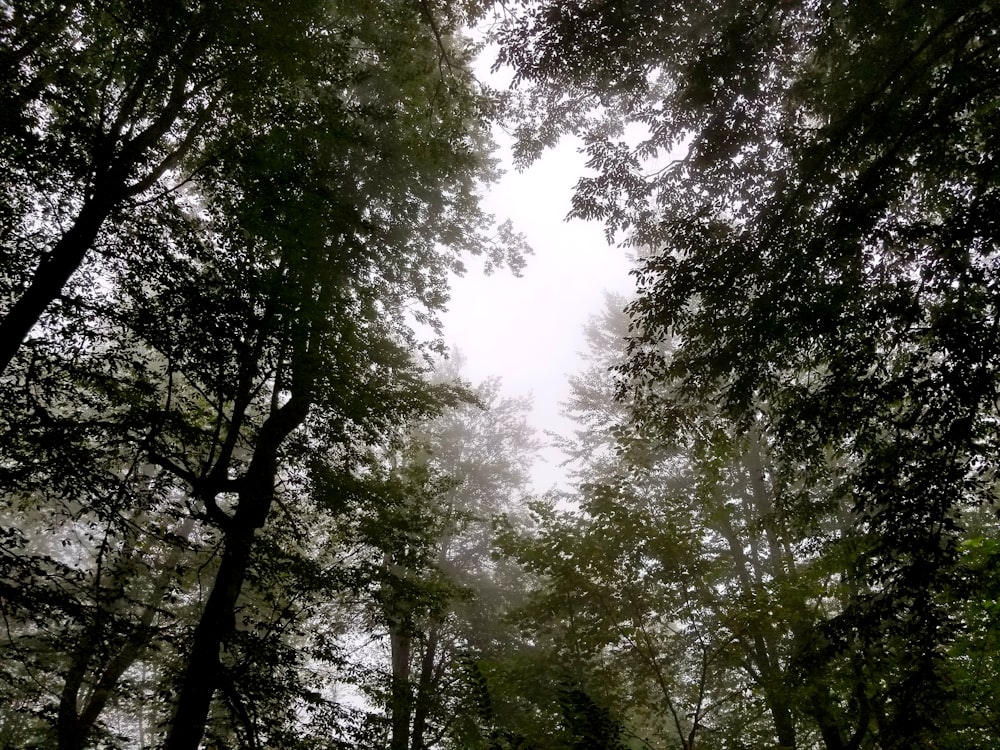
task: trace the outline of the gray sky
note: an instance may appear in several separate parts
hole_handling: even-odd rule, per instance
[[[474,383],[494,375],[502,378],[504,396],[534,396],[533,425],[539,430],[567,431],[572,426],[558,416],[559,404],[568,396],[567,376],[580,370],[579,352],[583,349],[582,327],[601,307],[604,289],[627,293],[633,286],[625,250],[606,245],[599,222],[563,221],[569,209],[573,186],[584,170],[584,157],[577,150],[577,144],[568,139],[521,174],[511,170],[489,193],[485,206],[501,220],[512,219],[517,230],[524,233],[535,251],[520,279],[503,270],[485,278],[471,262],[466,276],[453,280],[452,299],[444,319],[446,341],[466,357],[464,375]],[[546,490],[562,479],[557,451],[545,450],[533,473],[536,492]],[[505,147],[498,155],[509,165],[509,151]]]

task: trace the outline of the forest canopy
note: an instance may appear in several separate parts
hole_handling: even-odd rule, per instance
[[[300,748],[477,749],[993,748],[1000,741],[998,387],[1000,316],[1000,9],[990,2],[835,2],[707,0],[480,3],[297,0],[126,2],[19,0],[0,11],[0,748]],[[458,357],[445,360],[439,315],[448,302],[448,278],[476,258],[487,268],[524,268],[525,239],[480,208],[480,194],[497,175],[491,128],[511,131],[521,167],[569,134],[580,138],[589,161],[575,188],[571,217],[593,219],[636,258],[634,298],[610,298],[586,330],[588,350],[563,409],[578,429],[555,440],[569,462],[568,488],[538,494],[528,472],[542,441],[528,425],[529,402],[504,396],[499,381],[465,382]],[[491,90],[474,75],[475,55],[491,53],[515,78],[510,91]]]

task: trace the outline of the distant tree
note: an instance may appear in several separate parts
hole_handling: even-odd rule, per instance
[[[605,293],[603,309],[589,320],[583,327],[585,347],[580,353],[584,366],[581,372],[568,376],[569,396],[562,406],[563,415],[573,420],[577,426],[569,436],[554,435],[555,444],[567,458],[567,466],[576,482],[585,482],[591,478],[605,476],[620,464],[620,431],[629,414],[628,405],[616,397],[621,384],[617,372],[626,361],[626,346],[630,333],[630,319],[625,310],[628,301],[624,296]]]
[[[416,684],[416,706],[425,716],[414,724],[414,742],[410,750],[424,750],[431,746],[429,738],[432,727],[450,747],[466,747],[462,726],[469,710],[464,665],[478,658],[503,658],[509,635],[499,618],[521,594],[520,581],[504,563],[494,560],[495,522],[499,514],[521,507],[530,490],[530,471],[541,443],[529,423],[530,399],[502,396],[500,378],[489,378],[473,390],[477,402],[444,413],[440,418],[424,425],[414,436],[427,447],[429,463],[455,483],[444,499],[455,521],[437,541],[438,565],[459,590],[448,609],[426,623],[422,645],[420,681]]]
[[[494,640],[500,629],[493,620],[503,606],[503,597],[517,594],[507,589],[492,560],[493,518],[504,509],[516,506],[527,493],[532,453],[538,444],[526,420],[527,400],[500,396],[500,380],[491,379],[467,391],[467,400],[430,419],[417,421],[401,435],[393,453],[373,455],[372,477],[355,486],[369,498],[350,513],[363,544],[369,549],[368,575],[377,587],[368,611],[372,629],[385,632],[389,669],[370,664],[371,676],[362,685],[374,706],[384,711],[389,747],[412,750],[444,746],[465,747],[461,734],[468,722],[463,665],[484,652],[504,648]],[[437,366],[434,379],[444,382],[460,377],[460,358]]]

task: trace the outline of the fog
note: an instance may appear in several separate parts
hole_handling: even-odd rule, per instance
[[[567,376],[579,371],[585,322],[600,310],[605,290],[624,294],[633,288],[627,251],[607,244],[600,223],[566,219],[575,182],[586,170],[576,142],[566,139],[523,172],[514,171],[508,142],[498,133],[506,174],[489,192],[485,206],[501,220],[509,218],[535,249],[520,279],[503,269],[485,277],[472,262],[467,275],[452,280],[452,300],[444,318],[446,342],[465,357],[465,376],[474,383],[493,375],[502,378],[504,395],[533,397],[532,423],[540,431],[566,432],[572,425],[560,416],[560,404],[568,395]],[[534,490],[543,491],[564,481],[560,453],[551,447],[541,451],[533,473]]]

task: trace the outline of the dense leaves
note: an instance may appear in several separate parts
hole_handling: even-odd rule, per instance
[[[990,2],[538,2],[498,7],[493,36],[519,90],[500,98],[475,81],[463,28],[488,10],[477,3],[387,1],[0,2],[0,614],[0,747],[234,747],[509,748],[988,748],[998,743],[997,421],[1000,11]],[[522,504],[535,439],[524,421],[526,402],[500,397],[499,382],[462,386],[458,367],[432,372],[448,276],[477,254],[487,267],[520,268],[524,242],[477,207],[480,184],[494,176],[488,126],[505,116],[524,164],[568,132],[580,137],[589,160],[575,192],[572,215],[595,220],[637,252],[638,297],[611,301],[588,333],[587,370],[571,378],[566,411],[580,429],[557,440],[568,459],[573,488]]]
[[[507,659],[481,672],[489,695],[517,686],[521,708],[508,709],[500,726],[511,736],[530,738],[539,746],[568,747],[552,695],[558,684],[579,683],[634,747],[777,747],[872,748],[897,746],[901,732],[893,722],[902,679],[917,659],[901,641],[905,624],[885,625],[886,610],[899,605],[886,591],[872,592],[870,561],[885,552],[879,537],[862,529],[843,479],[853,467],[830,454],[821,474],[795,456],[786,456],[762,413],[747,432],[713,406],[692,404],[679,416],[676,400],[663,401],[659,411],[645,398],[637,414],[594,395],[613,392],[617,377],[605,365],[625,357],[627,318],[610,308],[591,325],[591,367],[576,377],[566,413],[582,425],[604,425],[598,433],[582,430],[564,445],[577,462],[578,488],[533,505],[531,522],[512,523],[500,539],[501,547],[525,566],[528,597],[511,615],[524,639]],[[965,507],[959,563],[952,570],[956,584],[927,592],[949,610],[951,631],[936,665],[948,691],[933,729],[936,743],[949,747],[995,742],[996,730],[984,696],[992,695],[995,618],[989,613],[996,520],[991,510]],[[517,682],[520,661],[549,686],[541,694]]]
[[[832,476],[851,513],[851,535],[864,551],[852,574],[856,585],[835,632],[860,632],[892,667],[886,677],[889,695],[880,741],[888,746],[910,747],[945,732],[938,720],[950,692],[941,654],[956,631],[949,600],[967,581],[957,550],[968,509],[994,500],[997,323],[997,68],[998,13],[992,3],[691,3],[621,6],[585,2],[530,5],[510,18],[500,33],[504,57],[527,84],[538,117],[521,131],[526,159],[560,131],[581,134],[594,172],[578,182],[574,214],[606,221],[608,231],[645,250],[637,274],[641,294],[632,307],[638,328],[623,388],[646,402],[647,415],[685,434],[693,411],[708,407],[742,436],[764,429],[779,465],[815,483]],[[817,502],[801,494],[792,508]],[[846,654],[849,642],[838,635],[835,642]]]
[[[460,253],[483,255],[488,265],[517,264],[524,244],[507,229],[497,235],[476,202],[479,183],[493,176],[486,119],[492,101],[468,72],[471,50],[459,31],[475,9],[422,3],[338,4],[294,3],[28,3],[0,9],[3,120],[0,138],[3,201],[2,292],[3,592],[7,642],[16,658],[4,662],[4,722],[8,745],[74,748],[103,743],[195,748],[202,737],[256,748],[267,742],[287,747],[333,733],[330,682],[309,675],[319,661],[335,671],[341,657],[329,640],[295,634],[306,618],[328,610],[357,582],[337,573],[345,541],[310,496],[312,456],[323,455],[329,472],[350,476],[362,470],[359,459],[413,420],[426,419],[456,399],[454,387],[429,384],[414,320],[432,324],[447,295],[447,272],[461,269]],[[306,539],[301,528],[311,523],[323,532]]]

